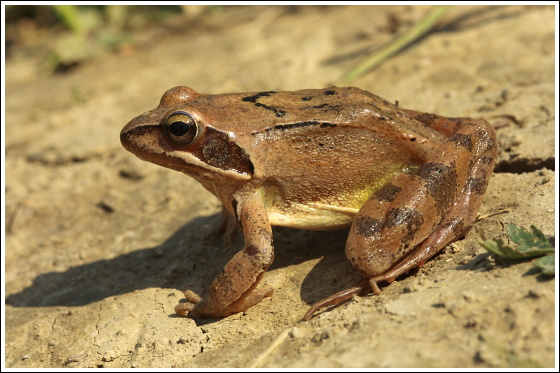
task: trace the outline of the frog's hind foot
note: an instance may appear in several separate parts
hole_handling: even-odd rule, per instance
[[[419,268],[423,266],[428,259],[427,258],[414,262],[413,267],[406,266],[395,266],[385,273],[368,279],[363,280],[354,286],[336,293],[312,305],[302,319],[306,321],[310,320],[315,312],[324,307],[337,305],[340,303],[348,300],[355,294],[362,296],[367,294],[371,291],[376,295],[381,295],[381,290],[378,284],[379,282],[392,283],[397,277],[414,268]]]
[[[303,320],[307,321],[311,319],[314,313],[320,309],[329,306],[333,306],[337,305],[342,302],[349,300],[355,294],[361,295],[365,295],[371,291],[375,294],[378,295],[382,292],[374,279],[366,279],[354,286],[336,293],[312,305],[306,313],[303,318]]]

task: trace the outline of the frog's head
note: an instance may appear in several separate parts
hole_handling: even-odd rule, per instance
[[[223,179],[229,182],[248,180],[253,172],[253,166],[248,156],[228,132],[216,128],[207,122],[194,103],[200,98],[204,96],[187,87],[176,87],[167,91],[162,98],[158,107],[139,116],[130,121],[122,130],[120,134],[121,143],[126,149],[142,159],[169,168],[183,172],[198,179],[214,180]]]

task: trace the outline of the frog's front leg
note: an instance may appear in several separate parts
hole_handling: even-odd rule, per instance
[[[258,303],[265,297],[271,296],[273,292],[272,287],[268,286],[258,290],[254,290],[274,259],[272,232],[267,213],[259,193],[257,192],[238,204],[237,209],[245,239],[245,247],[232,258],[211,284],[208,298],[202,299],[197,295],[190,291],[185,292],[185,296],[189,302],[177,305],[175,309],[176,313],[183,315],[188,312],[191,317],[205,316],[210,317],[224,317],[235,313],[244,311]]]

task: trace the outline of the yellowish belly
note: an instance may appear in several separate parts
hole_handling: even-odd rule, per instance
[[[311,204],[299,204],[291,203],[288,209],[271,208],[268,212],[270,223],[274,225],[291,227],[300,229],[315,230],[332,230],[346,228],[350,226],[359,209],[355,208],[348,208],[337,206],[317,203]]]

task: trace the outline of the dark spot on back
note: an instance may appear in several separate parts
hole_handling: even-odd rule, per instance
[[[485,193],[488,182],[487,178],[483,176],[478,178],[474,177],[470,177],[467,181],[467,190],[473,193],[478,195],[482,195]]]
[[[491,136],[487,130],[483,128],[476,129],[479,136],[478,144],[483,145],[486,150],[495,146],[495,141],[493,137]]]
[[[470,153],[473,149],[473,142],[471,136],[458,133],[454,134],[449,140],[449,142],[453,142],[460,146],[466,148]]]
[[[474,124],[475,123],[469,122],[465,124],[465,121],[463,119],[459,118],[450,118],[450,120],[454,122],[458,127],[469,125],[469,126],[476,125]]]
[[[282,130],[290,129],[308,126],[317,125],[320,123],[316,121],[307,121],[305,122],[299,122],[286,124],[278,125],[272,127],[273,129]]]
[[[337,92],[332,90],[328,90],[323,93],[326,95],[335,95],[336,93]]]
[[[424,221],[423,214],[413,209],[404,207],[405,208],[395,208],[390,210],[387,215],[387,220],[385,225],[388,227],[395,227],[403,224],[406,228],[406,233],[403,238],[402,245],[412,240],[416,234],[419,228],[423,225]]]
[[[433,162],[429,162],[424,164],[417,173],[418,176],[426,181],[426,187],[429,192],[437,191],[440,186],[444,183],[449,184],[445,182],[448,179],[456,179],[455,171],[453,171],[452,167],[446,164],[442,163]]]
[[[266,92],[261,92],[256,94],[252,96],[248,96],[241,99],[243,100],[241,101],[255,103],[253,104],[257,107],[261,107],[265,109],[270,110],[274,112],[276,116],[282,117],[285,115],[285,111],[279,110],[273,107],[260,103],[256,102],[262,97],[267,97],[272,95],[270,94],[278,93],[274,91],[268,91]]]
[[[313,121],[308,121],[304,122],[288,123],[286,124],[276,125],[272,127],[268,127],[264,129],[264,132],[268,132],[274,130],[287,130],[304,127],[311,126],[320,125],[321,128],[331,127],[335,127],[338,125],[332,123]],[[259,131],[254,131],[251,135],[255,135],[259,133]]]
[[[418,121],[427,126],[431,126],[439,117],[436,115],[428,113],[422,113],[420,114],[415,116],[414,118]]]
[[[398,258],[402,257],[407,253],[410,246],[410,244],[408,243],[403,243],[399,248],[396,255]]]
[[[424,221],[421,213],[411,208],[404,207],[402,208],[394,208],[389,211],[387,215],[387,219],[386,224],[387,227],[393,227],[405,224],[409,225],[412,221]]]
[[[375,219],[367,215],[358,215],[355,219],[352,226],[355,233],[365,237],[370,237],[375,236],[380,234],[382,226],[380,219]]]
[[[442,163],[428,162],[418,171],[417,176],[425,180],[425,187],[428,193],[435,201],[439,216],[443,216],[444,214],[451,206],[456,197],[456,191],[457,173],[453,167]]]
[[[259,252],[259,250],[257,246],[255,245],[249,245],[243,250],[250,256],[254,256],[258,254]]]
[[[392,202],[396,197],[398,194],[402,189],[402,188],[390,183],[387,183],[380,189],[375,193],[374,197],[382,201]]]
[[[494,160],[494,158],[488,156],[484,156],[480,158],[479,157],[479,161],[484,164],[491,164]]]
[[[261,92],[256,94],[256,95],[244,97],[241,101],[256,103],[259,98],[263,97],[267,97],[274,93],[277,93],[274,91],[269,91],[265,92]]]

